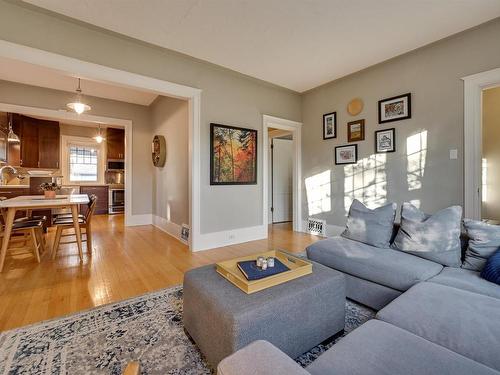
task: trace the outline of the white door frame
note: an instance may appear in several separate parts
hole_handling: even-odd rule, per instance
[[[189,101],[189,186],[190,238],[189,245],[191,250],[195,251],[203,246],[200,242],[200,132],[201,124],[200,115],[201,93],[200,89],[174,83],[100,65],[2,40],[0,40],[0,57],[21,61],[57,70],[63,74],[72,75],[87,79],[95,80],[119,86],[146,90],[161,95],[185,99]],[[125,226],[152,224],[152,214],[132,215],[132,167],[133,163],[132,156],[132,123],[128,127],[125,120],[120,121],[124,121],[126,150],[126,181],[125,201],[126,207]]]
[[[268,185],[269,183],[268,178],[269,158],[268,160],[269,138],[269,128],[273,128],[292,132],[293,142],[293,231],[302,231],[302,217],[301,213],[302,209],[301,174],[301,135],[302,123],[276,117],[267,115],[263,115],[263,210],[263,221],[267,233],[268,219]]]
[[[481,216],[482,178],[482,93],[484,89],[500,85],[500,68],[495,69],[471,75],[461,78],[464,82],[464,213],[465,217],[480,220]]]

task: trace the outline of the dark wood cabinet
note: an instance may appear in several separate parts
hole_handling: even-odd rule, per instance
[[[60,132],[59,123],[50,121],[41,123],[38,129],[39,158],[39,164],[37,165],[41,168],[46,168],[55,169],[59,168],[60,148]]]
[[[8,146],[8,164],[15,166],[21,166],[27,168],[42,168],[55,169],[59,168],[60,150],[60,128],[58,122],[45,120],[37,119],[21,115],[13,114],[13,131],[20,137],[20,143],[10,143]]]
[[[125,133],[123,129],[107,128],[106,131],[107,155],[107,159],[124,159],[125,147]]]
[[[20,129],[21,129],[19,136],[21,140],[20,149],[21,155],[20,162],[20,166],[30,168],[38,168],[39,156],[38,126],[38,120],[25,116],[19,116],[21,123]]]
[[[0,112],[0,161],[7,162],[7,147],[8,143],[7,138],[9,126],[8,127],[9,119],[9,114],[5,112]]]
[[[87,195],[96,194],[97,198],[95,213],[96,215],[103,214],[108,214],[108,186],[80,186],[80,194],[89,194]],[[87,211],[87,206],[81,204],[80,208],[80,212],[85,215]]]

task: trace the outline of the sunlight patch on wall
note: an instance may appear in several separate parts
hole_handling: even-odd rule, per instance
[[[322,213],[329,212],[331,211],[331,173],[330,169],[305,179],[306,193],[307,196],[309,216]]]
[[[482,202],[487,202],[488,190],[488,163],[486,158],[483,158],[482,161]]]
[[[408,190],[410,191],[422,189],[422,181],[424,174],[426,162],[427,146],[427,131],[425,130],[407,138],[407,176]]]
[[[344,206],[347,213],[353,201],[356,198],[370,208],[376,208],[386,203],[387,199],[386,161],[386,154],[374,154],[366,158],[359,160],[357,164],[344,166],[344,172],[345,176],[344,183]]]

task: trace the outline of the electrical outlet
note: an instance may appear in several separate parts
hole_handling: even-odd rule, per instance
[[[230,240],[234,240],[235,238],[235,236],[232,232],[230,235],[229,233],[229,238]]]
[[[449,154],[450,159],[453,160],[458,159],[458,150],[456,149],[450,149]]]

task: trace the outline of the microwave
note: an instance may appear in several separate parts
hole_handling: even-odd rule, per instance
[[[125,161],[122,159],[108,159],[107,162],[107,166],[106,170],[109,171],[123,171],[125,168]]]

